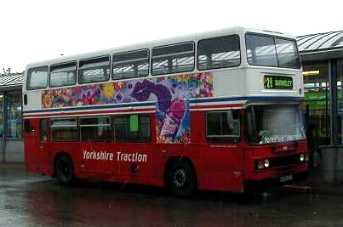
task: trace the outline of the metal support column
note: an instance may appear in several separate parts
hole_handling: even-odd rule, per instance
[[[330,91],[330,140],[330,144],[333,145],[337,145],[338,138],[337,135],[337,123],[338,125],[337,118],[337,59],[333,59],[329,61],[329,71]]]

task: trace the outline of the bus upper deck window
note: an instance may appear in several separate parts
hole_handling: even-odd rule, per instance
[[[28,70],[27,85],[27,89],[30,90],[46,88],[47,87],[48,79],[48,66],[41,66],[43,67],[32,68]]]
[[[229,35],[231,36],[226,36],[206,39],[200,40],[198,44],[198,70],[204,70],[221,68],[232,67],[240,65],[241,59],[240,50],[239,35]]]
[[[184,42],[186,43],[173,44],[165,46],[154,47],[152,51],[152,75],[159,75],[175,73],[182,72],[189,72],[194,70],[194,56],[195,52],[194,47],[194,42]]]
[[[143,49],[145,50],[140,50],[121,53],[114,54],[113,57],[113,64],[112,73],[113,79],[121,79],[139,77],[147,76],[149,73],[149,50],[147,49]]]
[[[79,72],[79,83],[89,83],[105,81],[109,80],[110,70],[110,57],[108,56],[105,56],[101,57],[90,59],[80,61]]]
[[[68,63],[65,63],[57,65],[51,66],[50,73],[50,78],[49,82],[51,87],[64,86],[74,85],[76,82],[76,62],[72,62]]]

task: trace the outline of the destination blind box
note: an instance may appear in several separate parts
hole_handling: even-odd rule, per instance
[[[279,76],[265,75],[264,78],[264,88],[267,89],[277,89],[292,90],[293,88],[293,78],[291,77],[283,76]]]

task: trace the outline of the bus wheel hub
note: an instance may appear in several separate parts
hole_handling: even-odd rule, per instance
[[[174,177],[174,179],[173,180],[176,186],[179,187],[183,187],[185,185],[186,181],[186,174],[184,169],[179,169],[175,172]]]

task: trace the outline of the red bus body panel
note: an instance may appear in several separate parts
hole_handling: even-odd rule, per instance
[[[168,160],[174,157],[189,158],[195,170],[198,184],[198,189],[203,190],[242,192],[245,190],[244,185],[245,181],[258,181],[277,178],[285,175],[305,172],[309,169],[307,163],[284,166],[257,171],[255,169],[255,160],[260,159],[286,156],[307,152],[306,141],[279,145],[251,145],[241,142],[234,144],[209,144],[206,139],[205,112],[194,111],[191,118],[192,138],[192,144],[157,144],[155,140],[155,120],[151,121],[152,142],[145,144],[132,144],[105,142],[40,142],[39,127],[39,119],[29,119],[34,129],[31,133],[25,133],[25,153],[27,169],[33,172],[54,176],[54,163],[56,156],[62,153],[69,154],[74,164],[75,175],[80,178],[129,183],[163,186],[166,166]],[[113,155],[113,161],[95,160],[88,160],[83,157],[83,151],[106,151]],[[137,152],[147,154],[148,159],[146,163],[141,163],[118,161],[120,154],[133,154]],[[285,151],[277,151],[280,146],[288,147]],[[150,114],[151,119],[156,118],[155,114]]]

